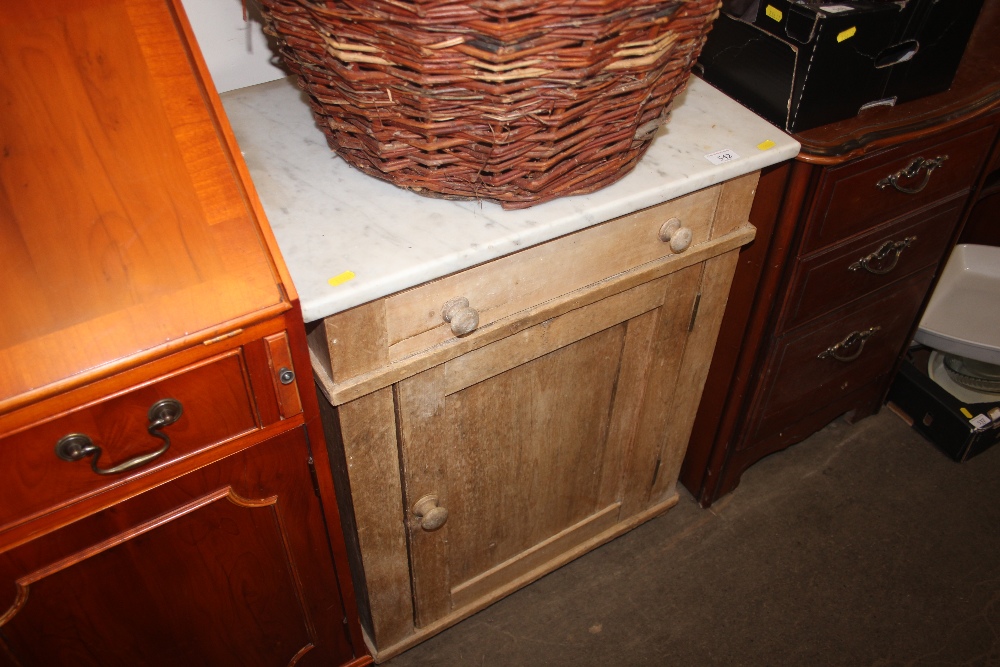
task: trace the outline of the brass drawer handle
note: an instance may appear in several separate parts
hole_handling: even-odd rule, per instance
[[[943,166],[944,161],[948,159],[948,155],[941,155],[931,159],[925,159],[921,157],[914,158],[908,166],[901,170],[882,179],[876,184],[879,189],[885,189],[891,185],[898,191],[908,194],[916,194],[920,192],[928,185],[931,175],[934,170]],[[901,179],[909,180],[915,178],[921,170],[925,170],[924,178],[920,184],[912,188],[899,184]]]
[[[897,265],[901,252],[912,244],[918,237],[911,236],[899,241],[893,241],[889,240],[884,243],[874,252],[862,258],[847,268],[852,271],[863,269],[875,275],[885,275],[891,272]]]
[[[848,335],[845,339],[821,352],[817,358],[821,359],[828,358],[832,358],[844,362],[850,362],[856,360],[861,354],[867,340],[880,330],[880,326],[876,326],[864,331],[855,331]],[[840,353],[855,348],[854,352],[844,356]]]
[[[139,467],[157,458],[167,451],[170,445],[169,436],[159,430],[179,420],[183,410],[181,403],[174,399],[164,399],[154,404],[148,412],[149,424],[147,428],[149,434],[162,440],[164,444],[155,451],[135,457],[116,466],[105,468],[98,467],[98,461],[102,452],[101,448],[93,443],[92,439],[85,434],[77,433],[66,435],[57,442],[55,449],[56,455],[62,460],[77,461],[92,455],[91,468],[97,475],[110,475],[124,473]]]

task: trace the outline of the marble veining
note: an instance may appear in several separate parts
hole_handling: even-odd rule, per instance
[[[324,136],[314,123],[301,91],[288,78],[226,93],[221,98],[299,296],[305,321],[309,322],[495,258],[597,224],[794,157],[800,148],[797,142],[703,82],[693,77],[686,92],[676,99],[670,121],[662,128],[638,166],[622,180],[593,194],[567,197],[519,211],[505,211],[497,204],[479,201],[453,201],[424,197],[362,174],[338,158],[327,146]],[[741,157],[718,166],[704,156],[722,150],[732,150]],[[331,279],[352,271],[355,277],[333,286]]]

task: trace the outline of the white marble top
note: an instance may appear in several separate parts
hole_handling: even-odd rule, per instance
[[[620,181],[593,194],[567,197],[519,211],[506,211],[491,202],[441,200],[420,196],[367,176],[347,165],[327,147],[324,135],[315,125],[302,93],[287,78],[226,93],[221,98],[299,296],[306,323],[395,292],[794,157],[800,144],[698,79],[692,78],[687,91],[675,101],[672,116],[637,167]],[[716,166],[705,156],[720,151],[731,151],[740,157]]]

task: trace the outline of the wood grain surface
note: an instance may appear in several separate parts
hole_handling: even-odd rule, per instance
[[[192,55],[178,35],[175,10],[163,0],[54,0],[40,4],[3,0],[0,4],[0,104],[4,111],[0,131],[0,300],[5,310],[0,332],[0,411],[113,372],[165,345],[178,346],[192,337],[207,339],[250,317],[256,318],[288,308],[262,234],[204,88],[197,83]]]
[[[455,336],[441,318],[441,307],[448,299],[463,296],[479,313],[481,327],[543,302],[671,254],[670,246],[658,239],[660,225],[674,216],[694,232],[691,251],[710,239],[711,227],[721,188],[713,186],[666,203],[606,222],[386,298],[386,316],[390,360],[396,361]]]
[[[290,663],[298,655],[300,665],[335,664],[352,653],[340,610],[339,591],[326,542],[323,520],[310,483],[304,434],[301,427],[0,555],[0,575],[6,595],[0,611],[4,642],[22,665],[127,665],[232,664],[270,666]]]
[[[514,315],[480,327],[468,336],[452,339],[429,349],[335,384],[323,359],[330,353],[337,354],[329,348],[313,352],[314,372],[321,390],[329,401],[335,405],[349,401],[408,377],[482,346],[504,338],[543,321],[655,279],[698,264],[711,257],[746,244],[754,238],[755,230],[751,225],[742,225],[730,233],[690,248],[682,254],[662,257],[625,272],[611,276],[592,284],[530,307]],[[370,350],[361,356],[373,363],[382,357],[376,351]],[[310,339],[310,345],[325,344],[322,338],[316,335],[317,328]],[[374,329],[372,336],[382,336],[382,329]],[[346,331],[348,320],[336,325]],[[357,346],[352,347],[348,354],[358,354]],[[328,319],[335,320],[344,314],[337,314]],[[369,347],[365,342],[359,342],[358,347]]]
[[[530,249],[332,317],[312,331],[313,363],[319,386],[332,406],[327,423],[342,486],[348,481],[353,567],[365,583],[363,613],[375,658],[385,660],[556,567],[669,508],[677,501],[675,482],[719,326],[739,248],[754,237],[746,218],[757,182],[757,173]],[[485,297],[485,320],[468,336],[437,339],[440,304],[454,296]],[[683,218],[696,221],[696,244],[682,254],[672,254],[657,234],[668,212],[687,208]],[[428,527],[414,509],[430,496],[449,514],[441,526]]]
[[[0,486],[0,531],[37,517],[47,511],[122,484],[190,456],[205,448],[245,435],[259,428],[240,351],[232,351],[166,377],[153,379],[146,385],[68,413],[0,440],[8,462]],[[148,433],[148,410],[155,402],[167,398],[178,399],[184,410],[177,422],[161,429],[171,440],[171,446],[161,457],[130,473],[102,477],[92,471],[90,457],[80,461],[64,461],[57,458],[54,449],[57,441],[68,434],[79,433],[87,435],[102,450],[98,465],[107,468],[159,448],[162,442]]]

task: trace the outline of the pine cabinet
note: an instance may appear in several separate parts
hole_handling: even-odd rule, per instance
[[[0,455],[0,664],[20,667],[74,665],[368,665],[360,633],[297,297],[264,219],[178,2],[167,0],[53,0],[35,4],[0,0],[0,305]]]
[[[327,400],[321,401],[366,635],[378,661],[387,659],[555,568],[670,508],[677,502],[676,481],[740,249],[755,233],[746,221],[758,174],[752,174],[610,221],[331,316],[315,324],[309,333],[314,370]]]

